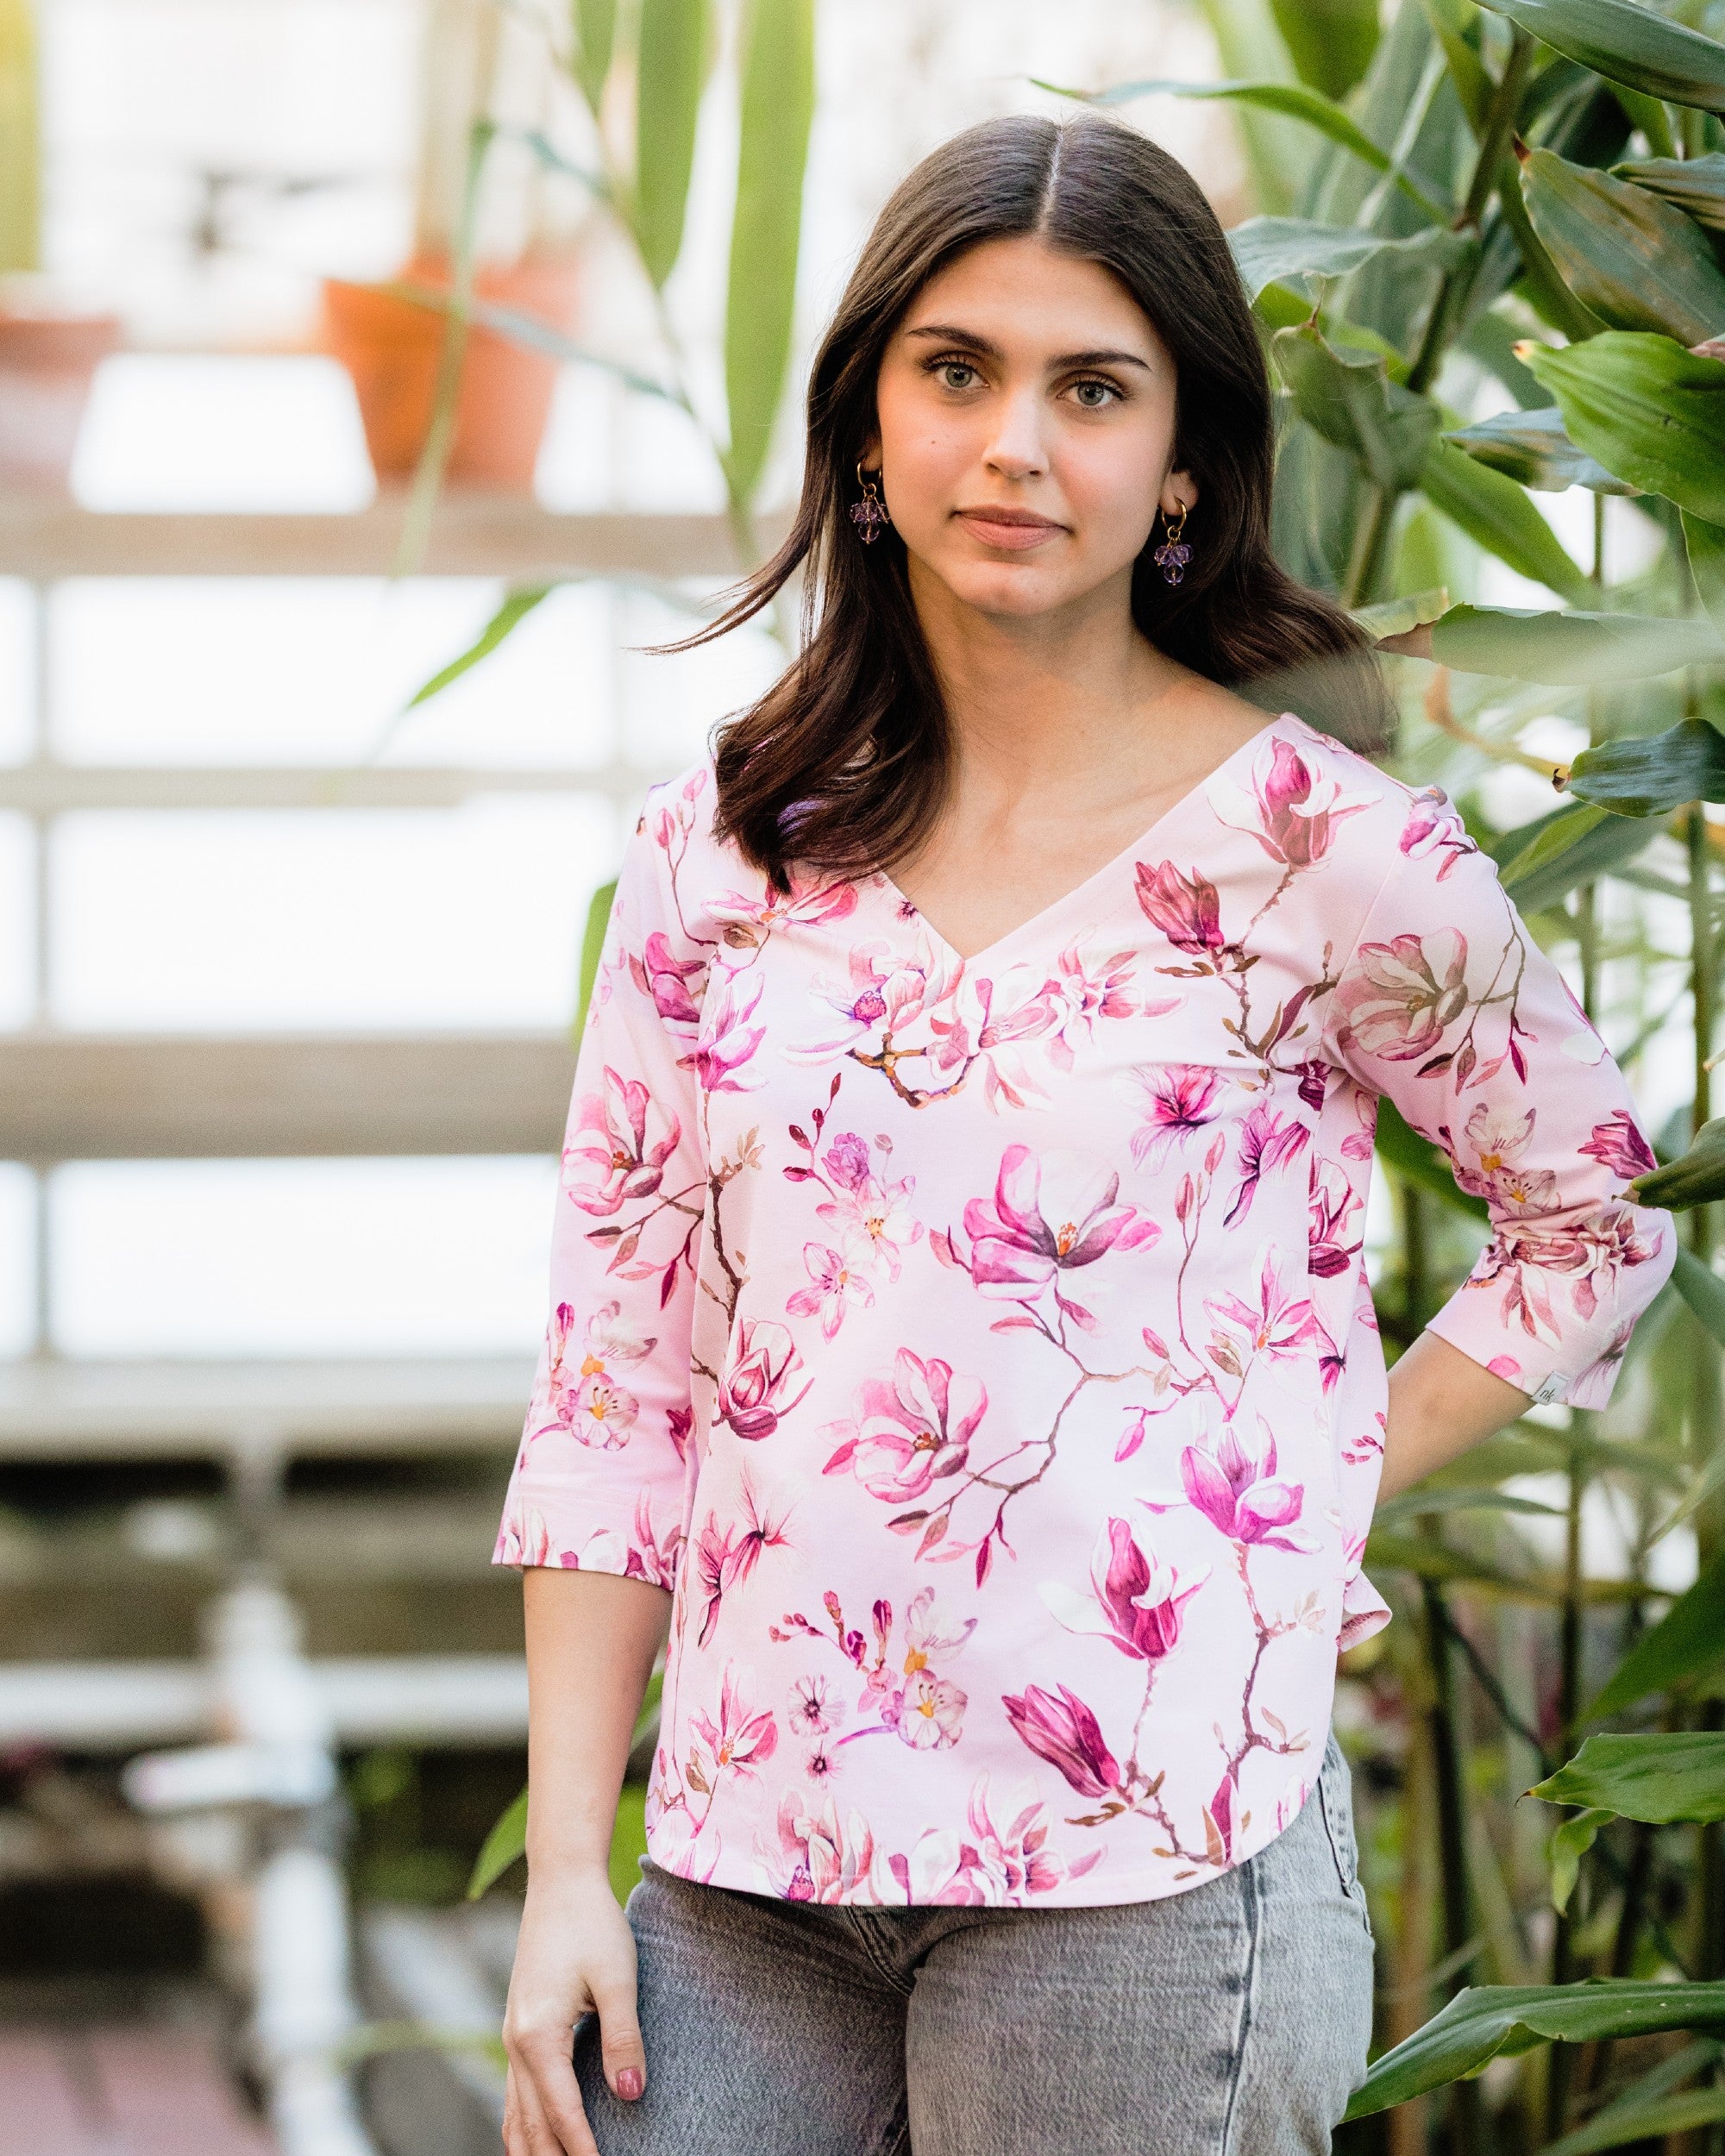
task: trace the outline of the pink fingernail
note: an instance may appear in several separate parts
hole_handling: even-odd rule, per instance
[[[617,2090],[619,2096],[626,2100],[634,2101],[642,2095],[644,2084],[641,2071],[632,2066],[619,2071],[617,2079]]]

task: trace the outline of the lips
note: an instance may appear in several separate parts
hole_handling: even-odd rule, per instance
[[[984,506],[957,511],[956,515],[976,537],[993,547],[1021,551],[1037,546],[1065,530],[1060,523],[1025,511],[1000,507]]]

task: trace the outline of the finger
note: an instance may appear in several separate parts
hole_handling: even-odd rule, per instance
[[[586,2119],[572,2062],[568,2032],[561,2038],[540,2036],[521,2040],[518,2047],[524,2067],[520,2075],[531,2156],[600,2156]]]
[[[626,2102],[637,2099],[645,2090],[646,2058],[639,2026],[637,1985],[631,1980],[593,1987],[593,1998],[600,2025],[602,2064],[607,2083],[616,2095]]]

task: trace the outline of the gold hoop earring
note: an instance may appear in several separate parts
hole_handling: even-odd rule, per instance
[[[862,498],[850,506],[849,514],[862,543],[871,544],[892,519],[879,496],[875,482],[866,475],[860,459],[856,467],[857,481],[862,491]]]
[[[1152,554],[1152,560],[1162,568],[1165,581],[1171,586],[1178,585],[1182,580],[1186,564],[1191,559],[1192,548],[1182,538],[1189,505],[1182,502],[1179,505],[1178,524],[1170,523],[1165,511],[1162,511],[1164,526],[1164,543]]]

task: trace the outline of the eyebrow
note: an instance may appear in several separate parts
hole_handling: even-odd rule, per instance
[[[957,325],[931,324],[912,328],[905,333],[908,338],[925,339],[963,346],[992,359],[1000,360],[1007,356],[1000,347],[982,335]],[[1145,372],[1151,371],[1149,362],[1136,354],[1121,350],[1100,348],[1061,354],[1051,363],[1055,367],[1115,365],[1132,367]]]

